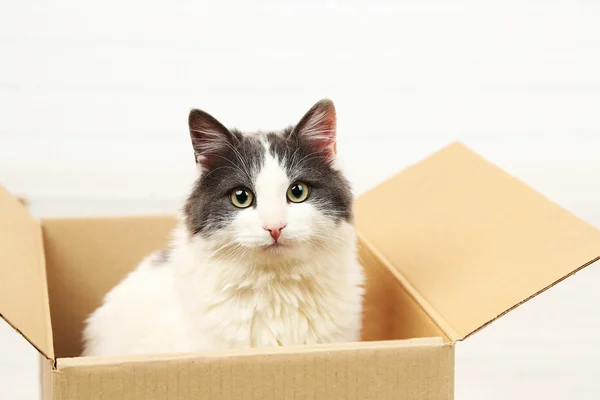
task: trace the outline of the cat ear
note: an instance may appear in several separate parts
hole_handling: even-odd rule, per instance
[[[300,140],[307,141],[311,144],[313,151],[320,152],[325,152],[329,158],[334,158],[336,154],[336,113],[334,103],[328,99],[323,99],[315,104],[302,118],[294,129],[292,133],[299,136]]]
[[[199,109],[192,109],[189,115],[188,122],[192,144],[195,153],[196,163],[200,163],[204,164],[210,160],[210,158],[232,143],[233,136],[230,131],[217,120],[209,114]]]

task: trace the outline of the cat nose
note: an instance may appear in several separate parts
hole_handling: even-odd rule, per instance
[[[264,226],[264,229],[269,231],[271,236],[274,240],[276,242],[277,242],[280,235],[282,229],[286,228],[286,224],[279,224],[277,225],[268,225]]]

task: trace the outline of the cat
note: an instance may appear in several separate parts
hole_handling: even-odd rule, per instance
[[[206,112],[193,108],[187,120],[199,175],[181,210],[168,249],[150,254],[127,276],[106,295],[101,305],[86,320],[83,334],[84,356],[106,356],[193,352],[205,350],[318,344],[360,341],[363,300],[364,275],[357,253],[357,243],[353,220],[353,196],[350,184],[339,166],[336,147],[336,111],[332,101],[325,99],[316,103],[297,124],[278,132],[243,133],[235,129],[228,129]]]

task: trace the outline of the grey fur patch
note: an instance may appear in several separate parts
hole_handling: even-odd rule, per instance
[[[353,215],[352,211],[353,197],[350,184],[340,171],[331,167],[331,159],[325,150],[315,150],[311,143],[295,133],[293,128],[288,128],[281,134],[268,134],[267,138],[270,146],[270,153],[276,158],[281,161],[291,182],[304,182],[310,186],[309,198],[305,200],[313,203],[316,208],[336,221],[344,220],[348,222],[352,222]]]
[[[169,261],[170,257],[170,251],[166,249],[165,249],[158,252],[155,259],[155,263],[162,264],[163,264]]]
[[[257,136],[246,136],[237,131],[232,131],[231,135],[235,138],[229,146],[224,146],[219,150],[211,154],[209,159],[204,162],[202,174],[197,181],[184,207],[185,219],[189,231],[192,235],[199,234],[207,237],[211,231],[223,229],[239,210],[230,202],[230,194],[235,188],[246,187],[254,192],[253,184],[264,161],[264,149]]]
[[[170,250],[168,249],[164,249],[162,250],[156,251],[151,254],[149,259],[148,260],[149,265],[153,266],[154,267],[160,267],[162,266],[169,261],[170,257]]]

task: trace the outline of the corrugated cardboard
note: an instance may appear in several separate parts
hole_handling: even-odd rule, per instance
[[[174,219],[169,216],[53,219],[37,222],[4,189],[0,193],[0,313],[45,356],[40,364],[43,399],[295,399],[453,399],[455,341],[462,340],[505,313],[597,259],[600,255],[600,232],[553,203],[460,144],[453,144],[406,170],[356,200],[356,219],[360,242],[360,256],[367,275],[363,339],[360,343],[156,356],[100,358],[80,358],[83,319],[99,305],[105,293],[136,265],[148,252],[165,247]]]

